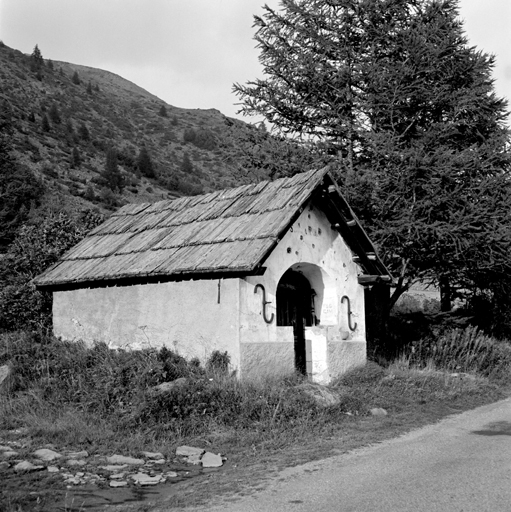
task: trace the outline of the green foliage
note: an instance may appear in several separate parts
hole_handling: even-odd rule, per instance
[[[37,225],[27,224],[22,227],[0,262],[0,322],[0,331],[9,331],[27,328],[31,329],[48,328],[51,324],[51,293],[37,291],[31,282],[34,278],[58,260],[62,254],[83,238],[85,234],[98,224],[103,217],[92,211],[87,211],[77,218],[73,218],[64,213],[52,214],[39,221]]]
[[[72,81],[75,85],[79,85],[81,82],[79,75],[77,71],[75,71],[72,76]]]

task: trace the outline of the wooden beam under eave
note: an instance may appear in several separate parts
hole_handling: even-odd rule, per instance
[[[358,277],[358,283],[362,285],[372,285],[378,283],[385,283],[391,285],[392,281],[391,277],[386,275],[361,275],[359,276]]]

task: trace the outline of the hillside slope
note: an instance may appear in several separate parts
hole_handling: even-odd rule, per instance
[[[217,110],[184,109],[171,106],[138,86],[110,72],[74,64],[44,60],[37,66],[31,57],[0,43],[0,108],[4,117],[9,119],[13,130],[10,137],[17,162],[42,179],[46,192],[46,204],[57,205],[61,208],[82,209],[95,205],[101,210],[112,209],[128,202],[152,201],[177,195],[195,194],[237,185],[267,177],[271,168],[264,162],[272,156],[262,147],[271,139],[271,149],[285,155],[287,143],[275,139],[259,128],[225,116]],[[110,147],[116,150],[119,169],[123,177],[122,190],[109,187],[104,178],[107,151]],[[155,172],[140,167],[137,161],[142,148],[146,149]],[[244,161],[255,161],[253,165],[244,165]]]

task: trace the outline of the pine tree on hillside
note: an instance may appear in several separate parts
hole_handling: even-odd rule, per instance
[[[107,150],[105,166],[102,176],[105,180],[107,186],[111,191],[115,192],[116,191],[121,192],[124,186],[124,182],[122,174],[118,166],[118,161],[117,152],[114,147]]]
[[[75,85],[79,85],[81,83],[78,72],[76,70],[73,74],[72,79],[72,81]]]
[[[141,147],[137,160],[137,167],[141,174],[148,178],[155,178],[155,173],[154,166],[147,149],[144,145]]]
[[[46,114],[43,114],[41,122],[41,127],[44,133],[45,132],[49,132],[51,129],[51,127],[48,118]]]
[[[44,60],[40,51],[37,44],[36,44],[30,57],[31,69],[33,71],[39,71],[44,65]]]
[[[50,118],[54,124],[59,124],[61,123],[61,119],[59,111],[57,106],[56,103],[53,103],[50,108],[48,114]]]

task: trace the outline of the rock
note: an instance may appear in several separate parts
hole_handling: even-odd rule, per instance
[[[181,456],[190,457],[188,456],[196,455],[201,456],[205,451],[203,449],[184,445],[179,447],[176,450],[176,455]]]
[[[147,486],[156,485],[162,481],[162,475],[150,476],[144,473],[138,473],[130,476],[130,478],[133,480],[135,484],[143,486]]]
[[[51,473],[56,473],[60,471],[58,467],[56,466],[48,466],[47,469],[48,472]]]
[[[121,473],[116,473],[109,476],[110,480],[121,480],[125,477],[125,473],[123,472]]]
[[[324,386],[308,382],[303,384],[297,388],[301,390],[306,394],[315,400],[317,404],[321,406],[326,407],[338,404],[340,400],[338,396],[333,393]]]
[[[45,462],[49,462],[57,459],[62,457],[62,455],[50,449],[43,448],[43,449],[36,450],[33,454],[36,457],[41,460]]]
[[[387,416],[388,414],[386,410],[382,408],[373,408],[370,410],[370,414],[374,416]]]
[[[128,486],[128,482],[127,481],[119,480],[113,480],[109,482],[109,486],[113,488],[117,488],[126,487]]]
[[[84,466],[88,463],[85,460],[81,459],[70,459],[65,463],[69,466]]]
[[[171,471],[169,471],[164,474],[165,478],[174,478],[178,477],[178,476],[177,472]]]
[[[8,364],[0,366],[0,394],[6,394],[9,392],[13,378],[13,368]]]
[[[119,471],[128,467],[128,464],[124,464],[120,465],[114,465],[100,466],[100,468],[105,470],[108,471],[114,472]]]
[[[0,452],[5,451],[11,451],[12,449],[12,447],[11,446],[1,445],[0,446]]]
[[[35,465],[31,463],[28,461],[23,461],[16,464],[13,468],[15,472],[31,472],[40,470],[44,469],[44,465]]]
[[[10,465],[9,462],[5,461],[1,461],[3,462],[0,462],[0,470],[4,470],[9,468]]]
[[[5,459],[14,457],[18,455],[18,452],[11,450],[8,450],[0,452],[0,457],[4,458]]]
[[[157,460],[151,461],[152,463],[157,464],[165,464],[165,459],[161,459]]]
[[[214,454],[210,452],[206,452],[202,457],[201,462],[203,467],[206,468],[221,467],[223,464],[222,458],[220,454]]]
[[[158,452],[150,452],[145,451],[141,452],[142,456],[146,458],[147,459],[155,460],[159,460],[164,459],[164,457],[162,453]]]
[[[86,451],[81,451],[77,452],[70,452],[66,454],[66,457],[69,459],[80,459],[87,458],[89,455],[90,454]]]
[[[142,465],[146,462],[142,459],[138,459],[136,458],[119,455],[115,455],[111,456],[106,458],[106,459],[109,464],[119,464],[138,465]]]
[[[170,382],[164,382],[151,388],[150,391],[151,394],[158,395],[166,393],[173,389],[184,386],[188,381],[186,378],[182,377]]]

